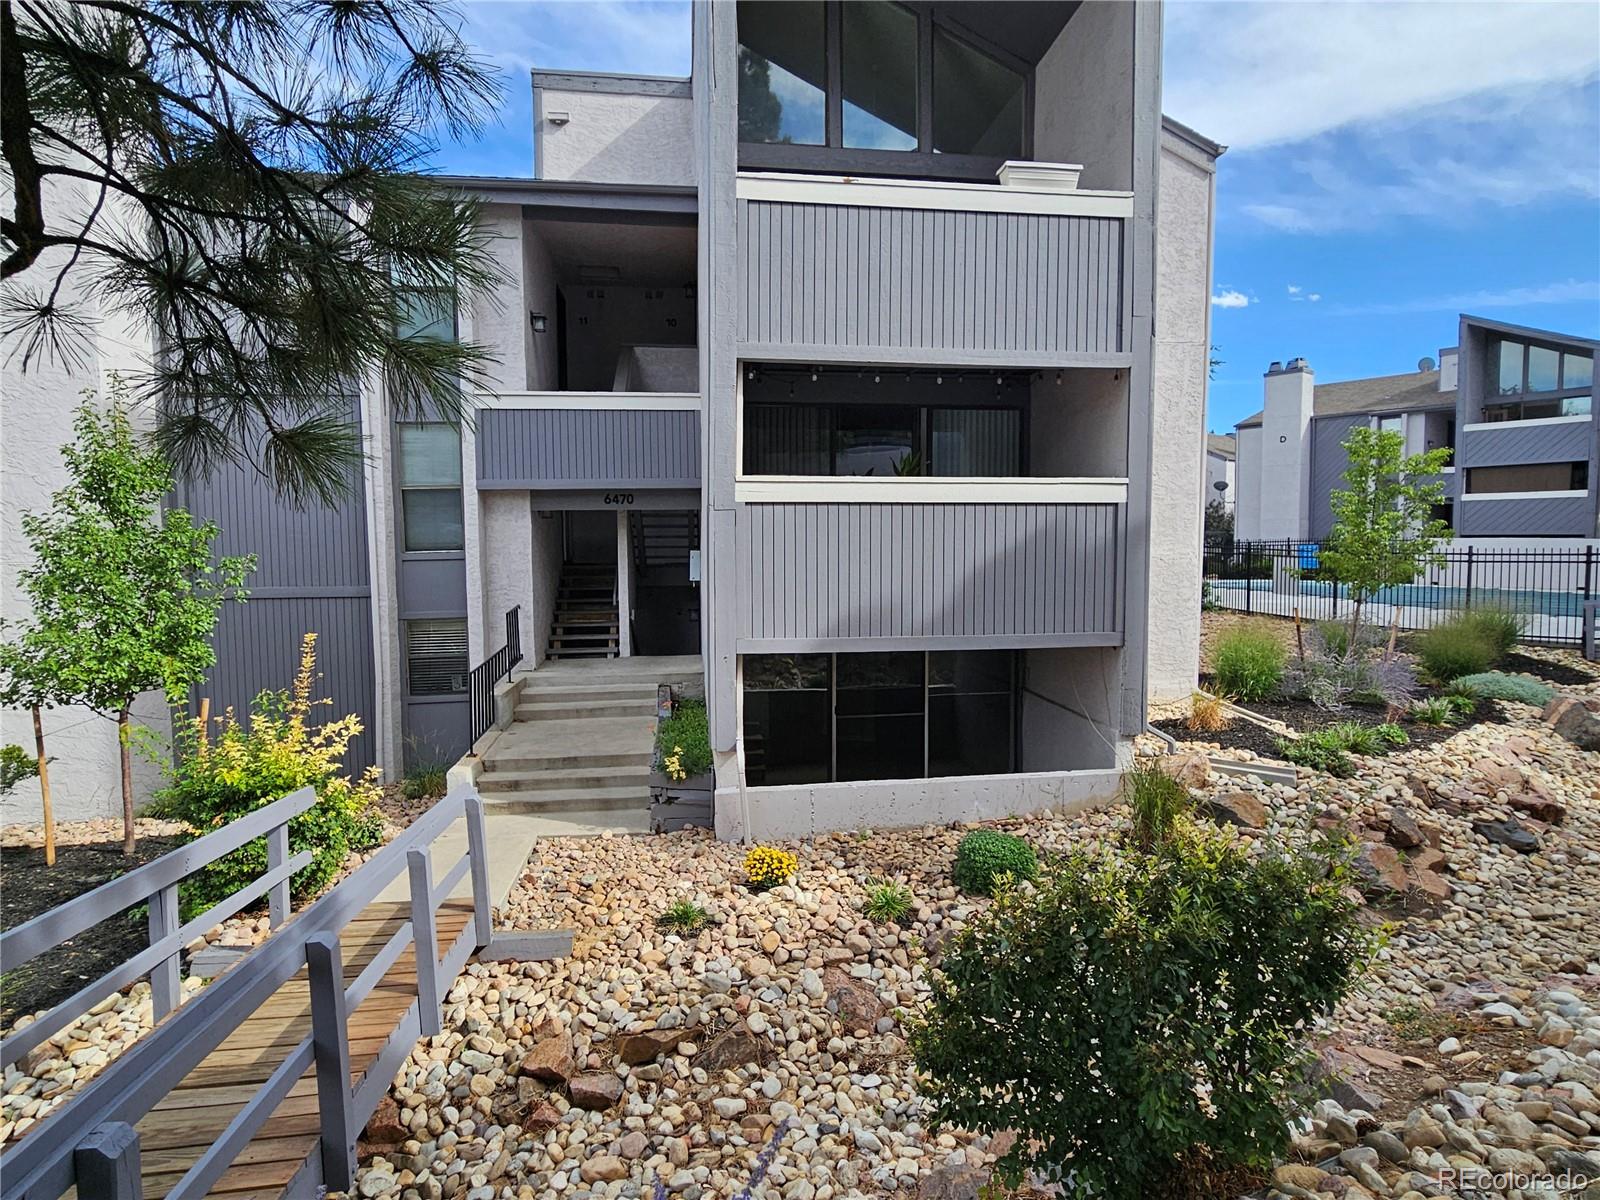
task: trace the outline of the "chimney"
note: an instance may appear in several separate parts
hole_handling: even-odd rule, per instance
[[[1457,347],[1443,348],[1439,351],[1439,374],[1438,387],[1441,392],[1454,391],[1458,386],[1458,369],[1459,351]]]
[[[1265,376],[1259,505],[1258,536],[1265,540],[1305,540],[1309,528],[1310,434],[1314,395],[1314,373],[1303,356],[1289,359],[1285,367],[1275,363]]]

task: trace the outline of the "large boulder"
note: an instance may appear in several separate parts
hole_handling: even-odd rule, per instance
[[[1474,822],[1473,829],[1479,836],[1492,843],[1505,846],[1519,853],[1530,854],[1537,852],[1541,844],[1538,837],[1513,817],[1500,821]]]
[[[576,1076],[568,1082],[568,1095],[575,1106],[592,1111],[603,1111],[610,1108],[620,1101],[623,1091],[623,1085],[620,1077],[610,1073],[595,1073]]]
[[[1162,756],[1156,760],[1160,771],[1187,787],[1199,788],[1205,786],[1208,781],[1210,769],[1208,760],[1204,754],[1193,752]]]
[[[885,1008],[874,989],[862,982],[854,979],[840,969],[830,968],[824,972],[823,981],[826,994],[825,1007],[838,1018],[847,1030],[862,1030],[873,1031],[878,1020],[885,1015]]]
[[[1353,864],[1354,870],[1363,894],[1367,899],[1379,903],[1395,901],[1404,897],[1408,887],[1406,870],[1397,850],[1385,844],[1364,842]]]
[[[762,1061],[767,1046],[763,1040],[742,1027],[735,1026],[718,1035],[695,1056],[694,1065],[714,1075],[733,1067]]]
[[[523,1059],[519,1067],[520,1074],[547,1083],[558,1084],[567,1082],[578,1071],[571,1037],[565,1031],[540,1039]]]
[[[679,1030],[653,1030],[623,1035],[617,1043],[617,1052],[622,1062],[629,1065],[637,1065],[649,1063],[664,1053],[670,1052],[682,1039]]]
[[[1236,791],[1220,795],[1212,799],[1209,806],[1212,819],[1218,823],[1256,830],[1265,828],[1268,822],[1268,812],[1263,803],[1253,794],[1245,791]]]
[[[1591,710],[1586,704],[1575,703],[1564,710],[1552,724],[1555,732],[1581,749],[1593,751],[1600,750],[1600,713]]]

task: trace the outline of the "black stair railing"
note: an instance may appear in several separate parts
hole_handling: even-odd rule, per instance
[[[470,673],[468,685],[471,729],[470,739],[473,746],[494,723],[494,688],[523,658],[520,634],[520,606],[514,606],[506,614],[506,635],[504,645]]]

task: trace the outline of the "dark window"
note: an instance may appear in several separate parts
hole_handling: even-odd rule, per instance
[[[825,141],[825,36],[824,5],[816,0],[795,0],[783,3],[742,3],[738,6],[739,52],[739,141],[749,143],[822,145]]]
[[[743,0],[736,6],[739,31],[739,134],[743,165],[789,169],[835,169],[841,165],[841,151],[853,152],[842,165],[867,173],[919,172],[934,175],[992,180],[995,167],[1003,160],[1022,158],[1028,153],[1027,118],[1031,74],[1025,63],[984,44],[981,36],[935,17],[928,7],[859,0]],[[917,156],[911,168],[901,156]]]
[[[1563,355],[1562,382],[1562,389],[1591,388],[1593,381],[1593,358],[1589,355],[1568,353]]]
[[[1025,76],[953,36],[941,26],[935,26],[933,37],[933,150],[938,153],[974,155],[1015,160],[1023,156],[1026,85]]]
[[[1497,381],[1497,390],[1499,395],[1513,395],[1522,393],[1524,376],[1523,372],[1525,347],[1520,343],[1503,340],[1497,340],[1490,343],[1489,352],[1490,371]]]
[[[839,781],[917,778],[925,776],[925,655],[919,651],[872,654],[845,654],[837,657],[836,736],[836,777]]]
[[[404,621],[408,694],[414,696],[447,695],[465,692],[468,670],[466,622],[464,618],[445,619],[417,619]]]
[[[402,311],[396,330],[399,337],[408,340],[453,341],[456,337],[456,304],[453,290],[423,287],[402,286],[398,289]]]
[[[1588,461],[1565,463],[1546,463],[1468,468],[1465,494],[1485,494],[1560,491],[1585,491],[1588,486]]]
[[[969,408],[884,404],[817,405],[752,403],[747,406],[744,433],[744,470],[749,475],[855,476],[932,475],[950,477],[1015,478],[1023,473],[1022,414],[1019,408]]]
[[[845,3],[842,8],[842,111],[843,145],[848,148],[898,151],[915,150],[918,145],[918,19],[911,11],[890,3]]]
[[[742,662],[743,677],[746,778],[753,786],[826,782],[832,778],[832,664],[830,655],[746,655]]]
[[[1015,709],[1015,656],[1006,652],[958,651],[929,653],[928,745],[930,777],[1009,773],[1013,768],[1014,756],[1013,717]]]
[[[1014,769],[1017,657],[1012,651],[916,652],[825,655],[753,655],[742,658],[746,776],[752,786],[1006,773]]]

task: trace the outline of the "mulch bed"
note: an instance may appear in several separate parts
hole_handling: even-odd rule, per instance
[[[1347,721],[1369,726],[1385,723],[1385,712],[1381,709],[1352,705],[1337,713],[1328,712],[1307,701],[1280,699],[1240,705],[1254,714],[1281,722],[1299,734]],[[1184,717],[1152,722],[1155,728],[1179,740],[1216,744],[1224,748],[1248,750],[1267,758],[1278,759],[1277,734],[1250,721],[1235,716],[1227,728],[1219,731],[1201,733],[1190,730]],[[1482,703],[1473,716],[1454,726],[1427,726],[1405,721],[1399,722],[1410,738],[1409,745],[1398,750],[1431,745],[1443,741],[1464,729],[1481,722],[1501,720],[1501,711],[1494,702]]]
[[[1531,675],[1557,685],[1568,686],[1581,686],[1591,684],[1600,679],[1600,671],[1548,660],[1514,651],[1507,654],[1497,669],[1507,673]]]
[[[45,867],[43,848],[11,846],[0,848],[0,928],[10,929],[182,845],[181,837],[141,836],[134,856],[123,856],[121,839],[58,847],[55,866]],[[148,929],[141,910],[139,915],[123,913],[0,976],[0,1026],[7,1026],[20,1015],[48,1009],[148,946]]]

